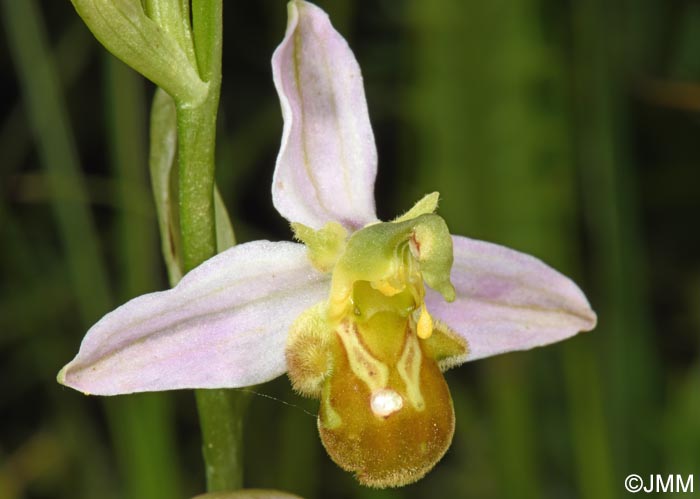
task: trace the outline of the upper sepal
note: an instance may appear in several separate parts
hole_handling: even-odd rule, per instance
[[[279,213],[291,222],[298,222],[318,230],[329,221],[337,221],[352,232],[376,220],[373,189],[376,175],[377,156],[364,93],[363,82],[359,66],[347,43],[331,24],[326,13],[312,4],[299,0],[292,0],[288,6],[289,19],[285,37],[273,55],[272,63],[274,84],[279,95],[284,121],[283,134],[272,185],[273,202]]]

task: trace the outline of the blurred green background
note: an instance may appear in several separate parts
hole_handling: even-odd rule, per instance
[[[327,459],[315,431],[316,402],[293,395],[286,377],[253,389],[246,425],[246,485],[285,489],[310,498],[625,498],[623,480],[628,473],[695,474],[695,490],[700,489],[700,118],[700,2],[693,0],[419,0],[318,1],[353,47],[363,69],[370,112],[379,148],[378,211],[385,220],[403,211],[427,191],[442,192],[441,212],[454,232],[503,244],[534,254],[576,279],[600,316],[597,330],[548,348],[478,361],[448,373],[457,415],[457,430],[452,448],[433,472],[415,485],[387,492],[364,489]],[[104,313],[133,296],[167,287],[147,173],[147,119],[153,87],[107,54],[84,27],[67,0],[2,0],[0,169],[0,498],[186,498],[203,491],[204,482],[194,398],[189,391],[106,398],[89,398],[55,384],[55,373],[73,356],[86,329]],[[225,1],[224,71],[217,176],[240,242],[261,238],[291,239],[285,222],[272,208],[269,188],[281,131],[281,118],[269,68],[270,55],[283,36],[286,14],[284,1]]]

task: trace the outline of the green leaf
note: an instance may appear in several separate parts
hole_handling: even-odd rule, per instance
[[[162,252],[171,285],[177,283],[183,274],[182,244],[180,238],[179,215],[177,196],[177,168],[174,168],[177,160],[177,143],[176,108],[173,100],[163,89],[158,89],[154,97],[151,114],[151,136],[149,164],[153,191],[161,237]],[[235,245],[236,241],[231,221],[219,190],[215,186],[214,193],[214,202],[218,253]]]
[[[183,275],[182,253],[180,237],[177,202],[173,195],[177,191],[171,189],[171,173],[177,172],[177,168],[172,168],[176,161],[177,147],[176,108],[172,98],[163,90],[159,88],[155,93],[151,113],[150,148],[149,165],[153,192],[161,238],[161,247],[171,286],[177,283]]]
[[[197,106],[206,99],[209,91],[209,85],[201,80],[191,52],[184,49],[176,36],[147,16],[139,0],[72,0],[75,9],[97,39],[114,55],[165,90],[179,103],[185,103],[189,106]]]
[[[230,217],[227,210],[217,185],[214,188],[214,203],[216,230],[217,246],[217,250],[219,253],[235,245],[236,241],[235,236]]]

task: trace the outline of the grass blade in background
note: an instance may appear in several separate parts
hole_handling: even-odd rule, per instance
[[[634,28],[626,25],[627,12],[620,4],[613,9],[607,1],[572,3],[573,35],[576,158],[580,169],[586,219],[591,235],[591,262],[594,269],[599,325],[597,332],[600,339],[599,347],[605,352],[606,414],[610,419],[611,439],[616,467],[612,472],[615,479],[620,480],[630,473],[655,473],[659,462],[655,447],[657,416],[659,368],[652,341],[647,293],[648,287],[636,194],[635,174],[629,156],[630,138],[625,133],[628,118],[622,93],[627,61],[637,59],[627,44],[625,25],[632,33]]]
[[[88,208],[86,191],[56,70],[47,45],[43,18],[35,0],[22,1],[2,0],[3,19],[38,151],[51,193],[50,199],[68,270],[68,274],[82,324],[88,325],[108,309],[111,303],[110,292],[92,218]],[[72,406],[65,399],[57,403],[57,421],[59,429],[81,471],[78,483],[71,484],[71,493],[76,495],[112,497],[109,487],[109,479],[96,446],[86,446],[86,442],[94,442],[93,429],[83,407]]]
[[[537,209],[537,203],[524,203],[529,185],[524,166],[533,152],[532,130],[536,128],[521,100],[523,82],[537,70],[537,53],[532,40],[533,2],[520,2],[518,9],[508,9],[503,1],[493,3],[439,1],[435,2],[414,2],[413,19],[419,32],[418,85],[414,94],[418,132],[423,150],[418,174],[420,187],[425,191],[438,190],[442,193],[440,214],[447,219],[452,232],[517,245],[528,221],[528,214]],[[538,498],[542,496],[539,480],[539,459],[535,445],[536,433],[532,415],[529,359],[521,355],[490,359],[482,365],[487,374],[485,389],[491,406],[489,415],[490,449],[471,450],[489,456],[496,471],[499,497]],[[461,433],[458,414],[457,433]],[[471,484],[464,482],[465,491]]]
[[[451,231],[504,244],[535,254],[566,273],[576,265],[576,199],[574,195],[572,162],[567,133],[569,124],[561,56],[546,45],[540,1],[534,0],[515,4],[504,2],[415,2],[414,17],[419,33],[418,85],[414,94],[418,132],[423,150],[419,186],[425,191],[438,190],[443,194],[440,212],[449,222]],[[490,404],[490,449],[472,449],[473,453],[489,455],[497,482],[495,497],[539,498],[547,495],[543,482],[554,491],[568,485],[566,477],[549,476],[553,464],[560,466],[570,460],[571,446],[560,442],[571,438],[565,426],[553,435],[543,422],[559,420],[565,398],[551,352],[539,351],[484,360],[479,367],[486,373],[485,386]],[[576,454],[584,453],[596,462],[611,463],[604,444],[606,433],[603,419],[581,420],[571,409],[574,435],[584,429],[590,440],[574,439]],[[583,465],[592,494],[581,488],[584,498],[612,497],[609,470]],[[586,379],[588,386],[570,382],[565,389],[592,410],[601,409],[601,386]],[[564,463],[550,463],[544,453],[548,448],[558,448]],[[571,362],[590,367],[591,358],[570,358]],[[557,403],[535,406],[533,401],[554,398]],[[578,339],[577,348],[588,348]],[[465,479],[464,490],[472,485]]]
[[[86,327],[103,313],[110,309],[113,303],[98,240],[89,208],[87,192],[81,172],[75,146],[56,71],[46,45],[40,11],[32,0],[27,2],[3,2],[10,39],[25,95],[25,100],[51,192],[52,206],[65,252],[73,289],[76,296],[82,324]],[[115,432],[115,441],[134,450],[133,441],[141,442],[141,451],[150,451],[169,438],[157,439],[163,418],[153,417],[159,410],[130,407],[128,418],[123,414],[113,415],[124,432]],[[88,453],[84,457],[88,495],[108,496],[106,479],[100,479],[100,473],[90,471],[93,462],[99,461],[89,454],[96,450],[87,446],[82,449]],[[150,479],[155,481],[155,487],[133,491],[134,495],[140,497],[158,497],[150,494],[151,490],[166,490],[166,497],[172,497],[156,472]],[[125,482],[142,486],[144,473],[154,471],[141,467],[140,476],[134,476],[131,482],[128,476]],[[149,420],[156,430],[145,438],[143,433],[138,433]],[[131,264],[141,250],[130,246],[127,258]],[[133,461],[136,454],[124,455],[124,468]],[[132,279],[125,287],[134,289],[141,284]],[[150,274],[137,269],[138,279]],[[77,425],[81,418],[72,417]],[[83,426],[83,432],[89,436],[89,431]],[[81,487],[75,483],[74,492]],[[75,430],[73,439],[79,439]],[[130,238],[128,244],[135,244]]]
[[[84,70],[90,56],[92,47],[85,29],[80,20],[75,20],[72,25],[68,26],[57,42],[52,54],[63,88],[69,89]],[[18,166],[27,156],[31,149],[32,143],[31,131],[22,101],[18,101],[6,115],[0,131],[0,149],[3,153],[2,170],[18,172]]]
[[[116,242],[120,282],[120,302],[161,287],[157,229],[152,206],[152,198],[148,183],[146,128],[148,109],[143,78],[108,53],[105,57],[106,71],[106,107],[108,114],[109,146],[120,208],[118,215]],[[124,396],[106,399],[110,426],[124,480],[125,497],[157,499],[170,499],[184,496],[181,488],[171,398],[171,393],[151,393]]]
[[[700,427],[698,420],[700,409],[700,343],[696,343],[692,356],[693,363],[686,366],[669,365],[667,409],[663,415],[663,446],[665,471],[686,476],[697,472],[700,467]],[[670,105],[674,102],[686,104],[678,107],[694,120],[698,108],[691,105],[699,100],[700,56],[700,3],[687,3],[678,8],[676,16],[678,30],[675,36],[676,44],[665,69],[671,82],[679,82],[688,89],[692,88],[692,92],[676,92],[677,99],[670,99]],[[673,199],[672,206],[694,206],[688,200],[697,198],[697,162],[686,163],[687,152],[674,141],[666,139],[663,143],[674,150],[673,160],[675,164],[661,163],[657,166],[666,187],[657,189],[663,194],[659,203],[667,207],[669,198]],[[700,340],[700,274],[696,269],[692,275],[691,281],[684,286],[678,286],[686,306],[691,312],[685,323],[685,334]],[[696,212],[685,209],[685,216],[674,222],[678,226],[685,227],[685,219],[694,219]],[[685,237],[674,244],[688,249],[689,253],[693,251],[692,246]],[[677,273],[667,272],[664,264],[662,272],[667,273],[671,283],[678,278]],[[688,273],[686,266],[678,262],[676,272]],[[693,134],[690,147],[692,151],[696,150],[695,134]],[[659,127],[666,127],[674,116],[670,115],[671,120],[658,122]],[[680,296],[674,292],[669,299],[678,300]],[[674,92],[667,92],[667,97],[674,97]],[[683,174],[692,170],[694,175]],[[686,86],[683,82],[696,82]],[[676,372],[680,366],[682,374]],[[671,128],[669,136],[675,133]],[[673,252],[678,248],[671,246]]]
[[[23,2],[3,0],[5,24],[36,141],[52,195],[52,206],[70,271],[73,289],[81,306],[80,311],[83,322],[88,325],[110,308],[112,302],[106,274],[93,221],[88,209],[88,198],[64,101],[60,91],[61,86],[45,39],[43,23],[35,0]]]

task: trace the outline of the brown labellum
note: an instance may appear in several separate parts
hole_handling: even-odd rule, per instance
[[[361,484],[378,488],[402,486],[419,480],[443,457],[451,442],[454,431],[454,415],[452,402],[448,387],[435,361],[425,355],[422,344],[409,327],[405,327],[405,333],[396,354],[381,359],[388,368],[388,381],[384,387],[372,390],[351,365],[353,353],[348,354],[342,341],[338,341],[334,354],[334,373],[326,381],[323,392],[318,424],[322,441],[331,458],[342,468],[354,473]],[[384,331],[387,340],[392,336],[390,332]],[[412,377],[418,386],[410,387]]]

